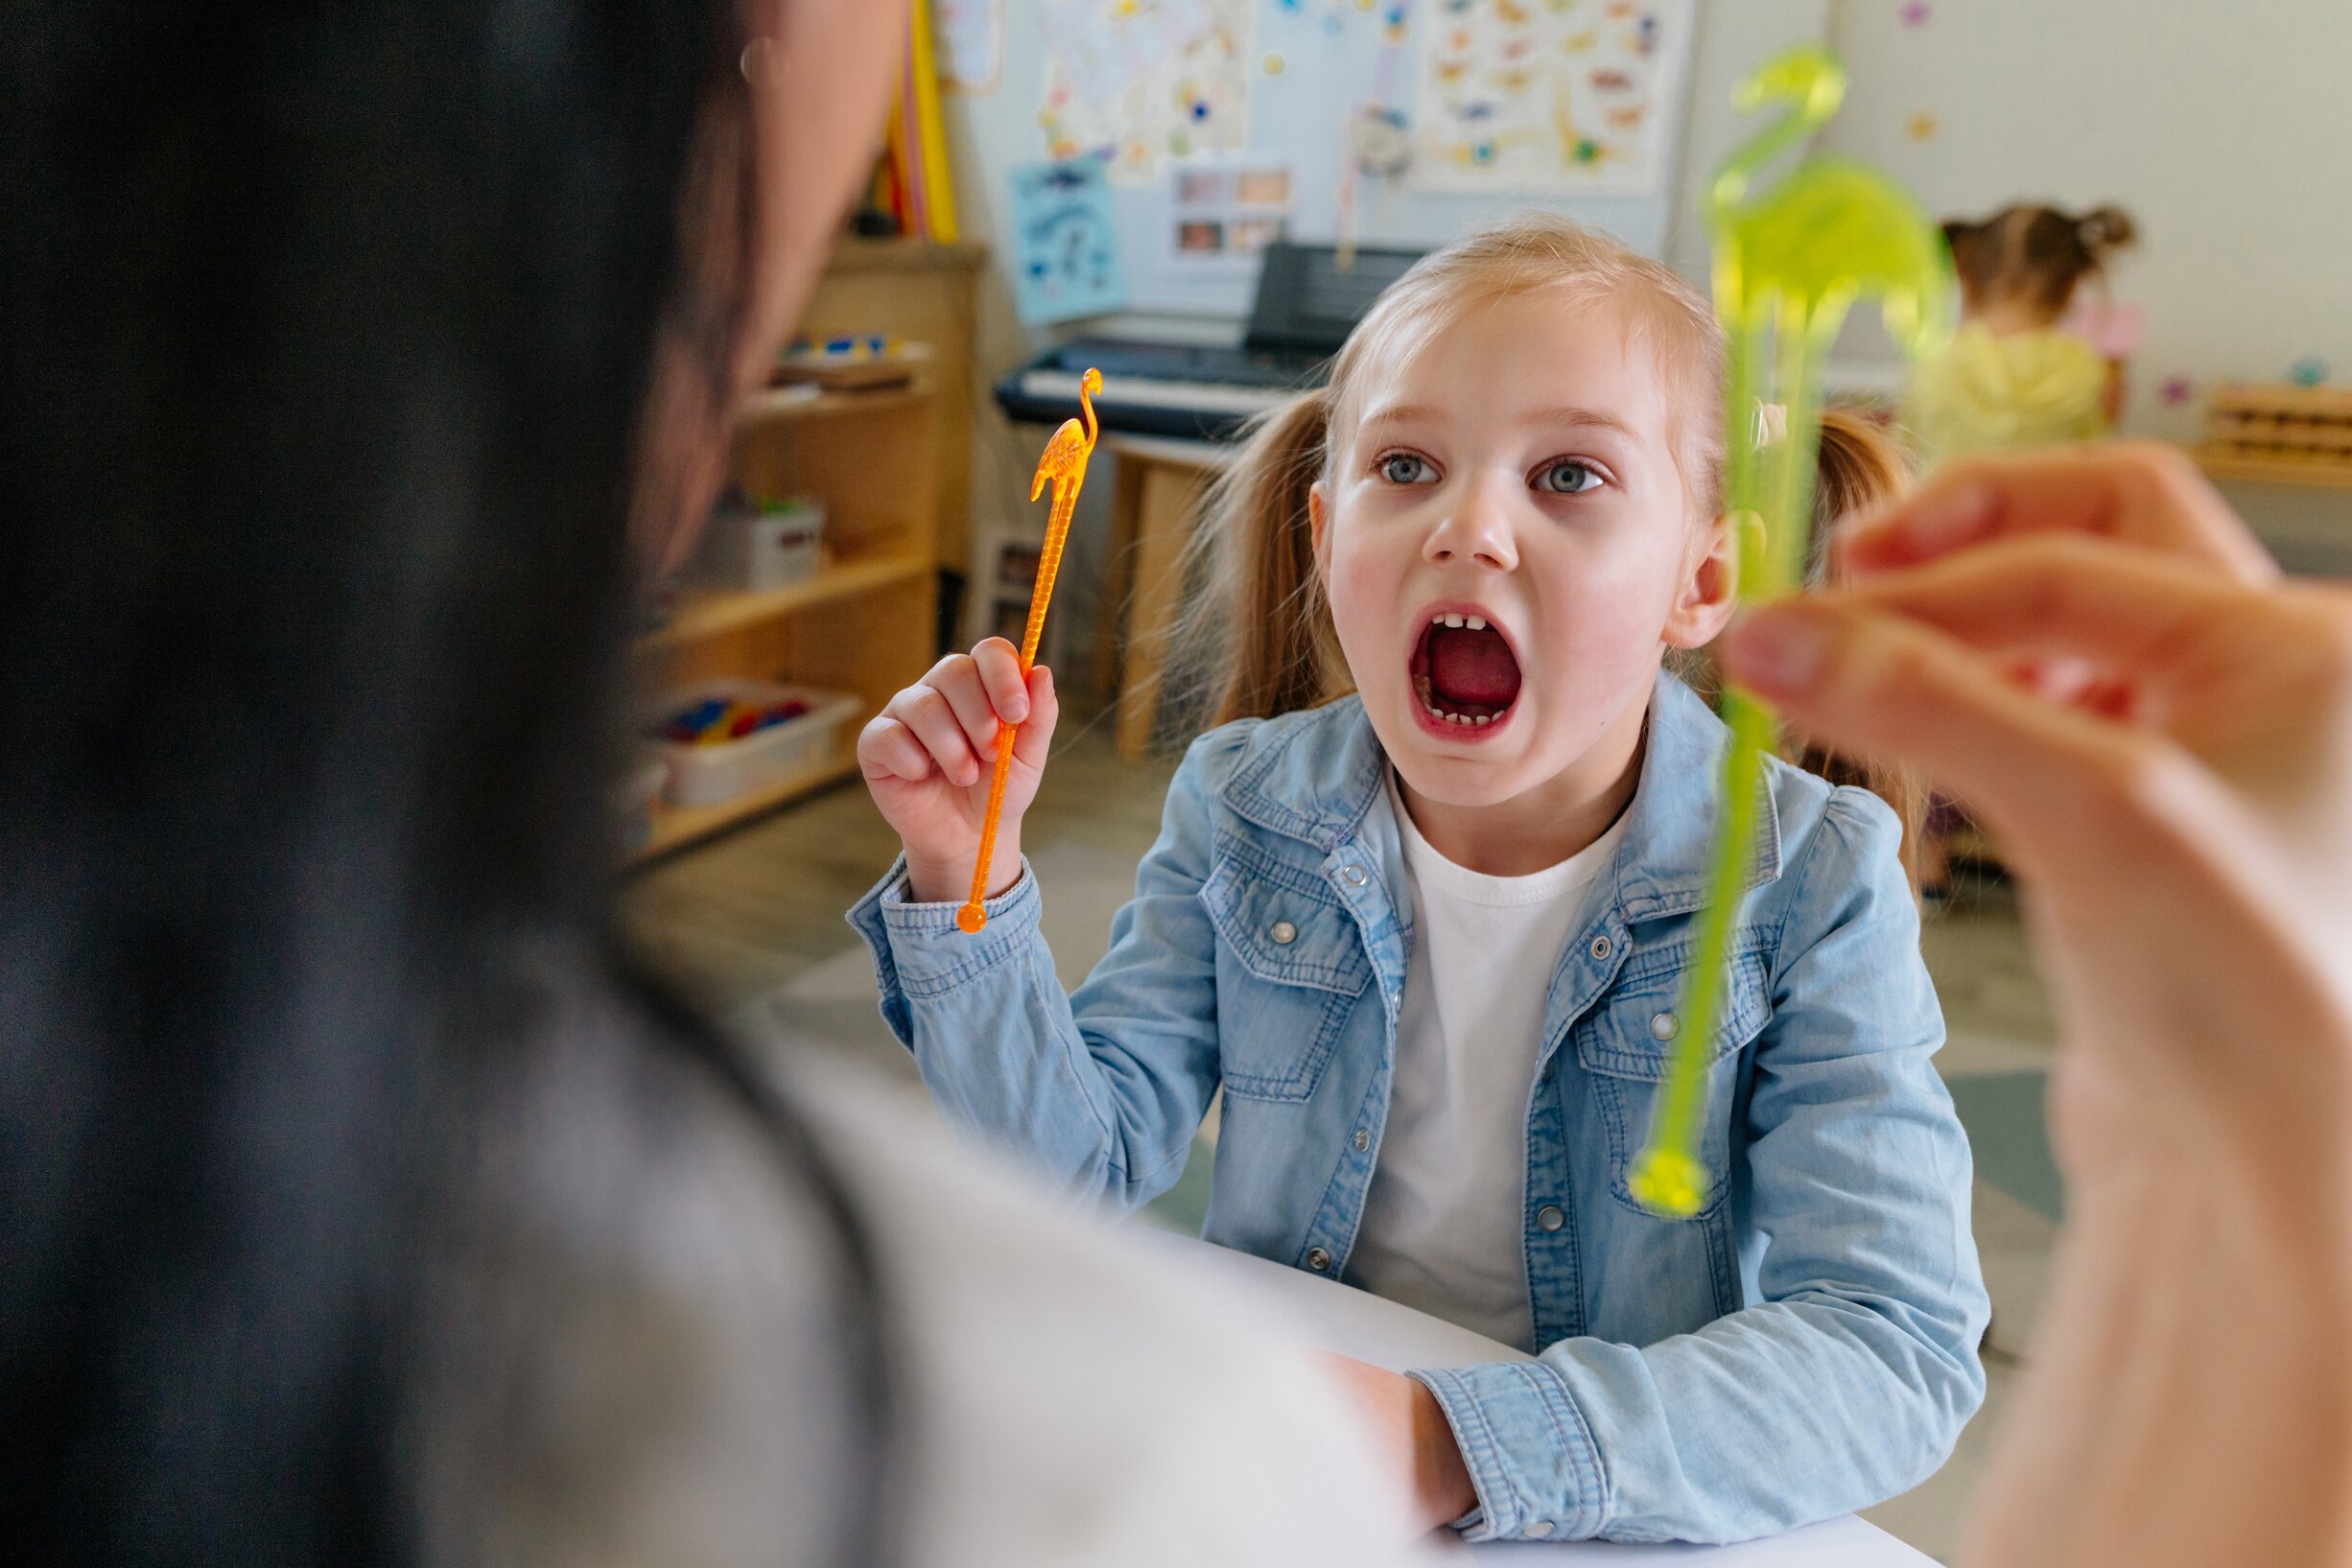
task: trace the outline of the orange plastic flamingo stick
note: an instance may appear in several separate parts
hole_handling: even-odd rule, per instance
[[[1033,479],[1031,501],[1037,500],[1050,480],[1054,494],[1020,655],[1020,667],[1024,678],[1033,667],[1070,523],[1099,432],[1091,397],[1102,387],[1099,370],[1090,367],[1081,377],[1080,399],[1085,424],[1074,418],[1065,421],[1046,447]],[[988,922],[984,905],[1018,726],[1000,722],[980,846],[969,900],[957,912],[957,926],[967,933],[978,934]]]

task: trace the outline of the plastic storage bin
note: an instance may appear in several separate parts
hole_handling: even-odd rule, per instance
[[[652,837],[655,813],[668,786],[670,769],[667,758],[646,747],[632,754],[633,760],[623,780],[610,794],[611,810],[618,845],[623,854],[634,854],[645,847]]]
[[[677,807],[714,806],[752,793],[834,754],[840,723],[860,712],[861,700],[854,694],[747,680],[711,679],[682,689],[643,710],[640,727],[669,764],[667,799]],[[797,700],[808,706],[801,715],[737,738],[708,743],[683,743],[659,738],[660,728],[671,716],[713,698],[764,705]]]
[[[725,506],[710,522],[697,565],[697,576],[712,586],[744,592],[765,592],[812,578],[823,566],[821,543],[826,516],[820,503],[798,497],[757,509]]]

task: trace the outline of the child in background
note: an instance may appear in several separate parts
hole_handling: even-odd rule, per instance
[[[2078,337],[2057,330],[2084,280],[2104,280],[2108,258],[2135,239],[2135,224],[2121,209],[2105,205],[2080,215],[2039,205],[2009,207],[1981,222],[1949,221],[1942,226],[1961,283],[1964,320],[1949,348],[1913,372],[1904,414],[1929,464],[1969,453],[2067,443],[2105,435],[2121,413],[2122,365]]]
[[[1068,996],[1039,934],[1040,890],[1016,850],[1056,713],[1050,678],[992,639],[899,695],[859,739],[863,775],[906,854],[850,917],[875,951],[884,1014],[948,1113],[1011,1142],[1080,1192],[1133,1208],[1176,1182],[1212,1093],[1225,1091],[1207,1239],[1362,1287],[1538,1354],[1540,1360],[1398,1374],[1348,1363],[1373,1439],[1393,1456],[1420,1518],[1485,1538],[1725,1541],[1780,1531],[1885,1500],[1931,1474],[1980,1400],[1986,1299],[1968,1227],[1969,1149],[1930,1059],[1943,1036],[1890,809],[1870,793],[1769,763],[1767,835],[1740,899],[1725,1021],[1708,1042],[1707,1201],[1689,1222],[1643,1212],[1626,1185],[1666,1071],[1715,825],[1727,730],[1660,663],[1715,636],[1735,605],[1733,524],[1722,515],[1724,342],[1704,298],[1669,269],[1553,215],[1531,215],[1471,235],[1423,260],[1372,307],[1335,362],[1329,385],[1265,417],[1212,499],[1214,643],[1228,659],[1218,727],[1191,746],[1103,962]],[[953,917],[973,873],[998,718],[1021,724],[984,933],[966,937]],[[1845,418],[1824,428],[1825,463],[1884,436]]]

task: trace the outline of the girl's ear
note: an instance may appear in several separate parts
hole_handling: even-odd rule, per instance
[[[1329,509],[1327,482],[1319,479],[1310,484],[1307,493],[1307,506],[1310,524],[1310,544],[1318,573],[1329,579],[1329,555],[1328,551]]]
[[[1727,623],[1737,605],[1739,545],[1743,520],[1752,526],[1756,522],[1752,515],[1726,515],[1711,521],[1700,548],[1695,548],[1689,558],[1677,599],[1671,609],[1661,634],[1668,646],[1693,650],[1714,640]]]

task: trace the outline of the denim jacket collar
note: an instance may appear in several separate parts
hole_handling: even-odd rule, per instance
[[[1704,903],[1720,814],[1718,785],[1730,737],[1728,729],[1693,691],[1662,670],[1654,688],[1641,778],[1630,807],[1628,826],[1611,871],[1618,912],[1628,924],[1684,913]],[[1262,829],[1311,844],[1326,854],[1355,834],[1381,796],[1387,760],[1357,697],[1352,694],[1284,725],[1268,727],[1263,744],[1252,747],[1224,785],[1223,800],[1233,811]],[[1744,892],[1777,878],[1781,868],[1779,828],[1767,784],[1759,780],[1759,841]]]

